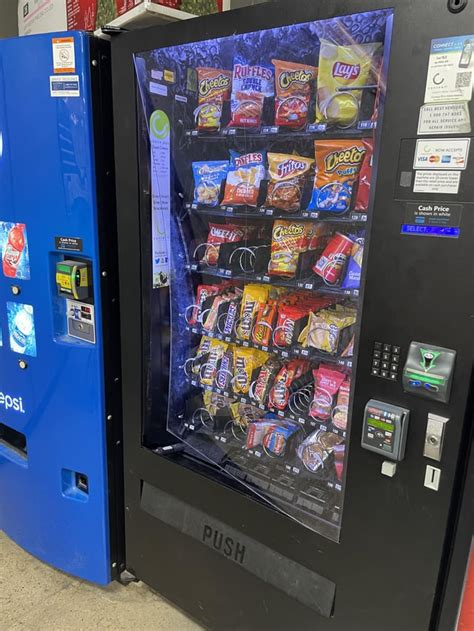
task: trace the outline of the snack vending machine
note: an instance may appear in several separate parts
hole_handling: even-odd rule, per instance
[[[0,528],[28,552],[70,574],[104,584],[119,573],[123,554],[120,530],[122,522],[121,418],[117,272],[110,88],[110,50],[108,44],[77,32],[33,36],[0,41],[0,419]]]
[[[471,150],[473,2],[438,0],[431,2],[322,0],[318,3],[276,2],[174,26],[119,35],[112,44],[122,318],[127,568],[210,628],[417,631],[451,627],[440,624],[457,520],[460,515],[471,426],[472,326],[473,288],[466,278],[472,267],[474,157]],[[462,538],[465,568],[469,545]]]

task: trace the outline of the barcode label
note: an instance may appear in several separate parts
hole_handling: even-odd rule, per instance
[[[471,85],[472,77],[472,71],[465,71],[467,72],[463,72],[457,73],[456,77],[456,81],[455,85],[456,89],[465,88],[470,86]]]

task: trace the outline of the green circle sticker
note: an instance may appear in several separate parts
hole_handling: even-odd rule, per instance
[[[169,137],[170,131],[170,124],[169,119],[167,115],[164,111],[160,110],[155,110],[150,119],[150,127],[151,133],[156,139],[163,140]]]

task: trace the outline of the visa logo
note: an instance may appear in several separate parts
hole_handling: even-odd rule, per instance
[[[12,397],[11,395],[0,392],[0,407],[3,406],[7,412],[7,410],[12,410],[24,414],[25,412],[23,406],[23,402],[22,397]]]

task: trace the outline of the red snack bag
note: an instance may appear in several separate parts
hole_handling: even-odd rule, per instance
[[[273,341],[276,346],[281,348],[291,345],[294,335],[296,322],[307,314],[309,310],[306,306],[302,306],[282,305],[278,311],[277,325],[274,330]]]
[[[224,205],[236,206],[243,205],[256,206],[257,204],[261,181],[265,178],[265,152],[258,151],[242,155],[230,150],[231,162],[226,181],[224,196],[222,203]]]
[[[207,246],[202,260],[205,264],[213,266],[217,265],[219,254],[219,246],[224,243],[230,243],[242,241],[245,236],[245,231],[242,226],[235,224],[221,224],[209,223],[209,232],[206,244]]]
[[[354,210],[364,213],[368,208],[372,173],[373,157],[373,139],[363,139],[363,142],[366,148],[366,152],[364,158],[359,177],[359,181]]]
[[[197,288],[195,305],[188,307],[186,314],[188,324],[192,326],[198,323],[200,318],[204,302],[211,296],[217,294],[221,288],[220,286],[216,285],[208,285],[200,284]],[[188,313],[191,311],[191,315],[189,317]]]
[[[286,409],[290,393],[290,387],[294,380],[298,379],[308,368],[309,364],[307,361],[299,359],[293,359],[282,366],[276,377],[272,388],[269,395],[269,400],[270,406],[280,410]]]
[[[279,60],[272,60],[275,70],[275,84],[276,88],[275,109],[275,125],[290,127],[297,129],[302,127],[308,122],[308,115],[312,86],[314,85],[317,72],[317,68],[309,65]]]
[[[252,333],[252,341],[256,344],[267,346],[271,345],[272,334],[277,313],[277,304],[273,301],[261,304],[258,310],[254,327]]]
[[[314,397],[310,407],[310,416],[315,419],[322,422],[328,420],[331,416],[334,399],[346,377],[346,375],[340,371],[327,366],[322,365],[317,369],[313,369],[313,373],[315,385]]]

